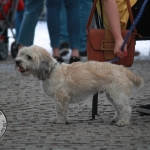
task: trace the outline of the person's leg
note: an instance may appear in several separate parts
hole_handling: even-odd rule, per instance
[[[68,33],[67,18],[67,14],[66,9],[64,4],[64,0],[62,2],[62,4],[60,14],[60,44],[63,42],[69,42],[69,38],[68,35],[69,37]]]
[[[92,4],[93,4],[92,0],[80,0],[80,24],[81,22],[80,29],[80,46],[79,48],[80,56],[85,55],[86,55],[86,26],[90,12],[91,8],[92,8]]]
[[[20,10],[22,11],[17,11],[15,17],[15,23],[16,35],[16,39],[17,39],[19,34],[21,23],[22,23],[24,10]]]
[[[65,0],[65,5],[67,12],[67,17],[68,21],[67,19],[68,28],[70,43],[70,47],[72,50],[72,56],[74,56],[78,58],[79,58],[79,42],[80,26],[79,11],[79,0]]]
[[[60,13],[60,42],[59,51],[61,56],[65,55],[69,53],[69,38],[68,31],[67,20],[67,16],[66,9],[64,4],[64,0],[62,0],[62,5]]]
[[[60,57],[59,51],[59,47],[60,31],[60,11],[62,3],[62,1],[58,0],[47,0],[46,7],[47,5],[47,24],[50,38],[52,49],[53,47],[53,56],[56,57]]]
[[[37,25],[38,18],[43,8],[43,0],[26,0],[25,3],[25,8],[24,15],[20,29],[20,30],[17,41],[18,44],[28,46],[32,45],[33,43],[35,29],[36,23]]]

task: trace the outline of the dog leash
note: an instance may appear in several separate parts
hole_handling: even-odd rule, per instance
[[[124,47],[127,42],[127,41],[133,30],[137,24],[140,19],[142,15],[146,5],[148,1],[149,0],[145,0],[143,3],[141,8],[138,14],[135,19],[135,21],[134,21],[129,29],[129,30],[124,39],[124,41],[121,47],[121,51],[123,51]],[[115,59],[109,61],[110,63],[114,63],[118,61],[119,60],[121,59],[118,57],[117,58],[113,58]]]

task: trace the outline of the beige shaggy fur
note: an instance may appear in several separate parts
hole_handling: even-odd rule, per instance
[[[42,81],[42,86],[45,93],[55,100],[56,108],[56,119],[54,119],[54,123],[66,123],[68,120],[68,113],[69,103],[79,102],[85,99],[90,95],[94,94],[97,92],[105,92],[108,100],[111,102],[115,109],[116,113],[112,121],[115,122],[118,126],[122,126],[130,124],[131,108],[129,104],[131,87],[134,85],[140,89],[144,83],[142,78],[136,75],[126,68],[120,65],[116,65],[105,62],[101,62],[91,61],[83,63],[82,62],[78,62],[70,64],[66,64],[64,63],[60,64],[52,57],[50,55],[44,48],[34,45],[30,47],[23,47],[19,52],[18,56],[15,60],[18,68],[22,75],[27,76],[32,74],[35,77]]]

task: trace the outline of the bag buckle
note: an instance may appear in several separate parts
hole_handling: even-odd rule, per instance
[[[101,43],[101,50],[105,51],[109,50],[107,51],[114,51],[115,41],[113,40],[102,40]]]
[[[105,60],[110,60],[115,58],[114,49],[115,44],[114,40],[102,40],[101,43],[101,50],[104,51],[104,56]]]

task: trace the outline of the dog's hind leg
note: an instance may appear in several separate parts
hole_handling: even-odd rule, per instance
[[[119,126],[130,125],[130,121],[131,111],[132,111],[130,106],[128,104],[124,103],[124,105],[120,106],[119,110],[120,108],[120,119],[116,124]]]
[[[117,111],[118,114],[117,115],[114,119],[115,119],[117,126],[121,126],[128,125],[130,124],[131,108],[129,104],[129,99],[130,99],[128,95],[127,95],[123,92],[119,92],[119,91],[115,93],[109,93],[111,100],[112,98],[112,103]]]
[[[107,92],[106,91],[106,96],[107,98],[111,103],[114,107],[115,111],[115,116],[110,120],[114,123],[118,122],[120,117],[119,116],[119,112],[117,107],[115,107],[117,106],[113,104],[113,100]]]

